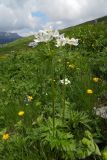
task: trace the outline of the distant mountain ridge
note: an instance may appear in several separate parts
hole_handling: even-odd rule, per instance
[[[11,42],[20,38],[22,37],[20,36],[16,33],[2,32],[0,32],[0,44],[3,44]]]

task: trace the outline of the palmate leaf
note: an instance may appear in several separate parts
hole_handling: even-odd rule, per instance
[[[79,111],[74,110],[71,108],[69,107],[71,106],[67,106],[65,113],[65,117],[68,123],[68,126],[75,128],[79,127],[81,125],[86,128],[89,129],[90,129],[90,125],[89,124],[91,121],[87,113],[82,111],[81,112]]]
[[[39,136],[40,134],[40,140],[42,143],[42,145],[47,146],[51,149],[51,151],[57,152],[57,154],[61,152],[62,153],[61,156],[63,155],[64,156],[68,155],[68,157],[72,157],[73,160],[75,149],[76,151],[76,143],[74,139],[72,134],[71,133],[66,131],[65,129],[64,131],[64,125],[63,125],[61,120],[60,119],[56,119],[55,122],[54,134],[53,136],[53,131],[52,118],[49,118],[46,124],[43,125],[43,123],[40,127],[40,131]]]

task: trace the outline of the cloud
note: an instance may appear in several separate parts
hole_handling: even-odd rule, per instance
[[[4,0],[0,0],[0,31],[12,31],[12,32],[16,31],[21,34],[28,33],[30,34],[40,29],[45,26],[52,25],[56,28],[62,28],[73,25],[81,23],[92,19],[106,15],[107,15],[107,0],[57,0],[52,1],[50,0]]]
[[[51,0],[47,0],[47,2],[42,0],[39,0],[40,8],[42,10],[50,16],[51,18],[55,19],[59,20],[58,19],[67,21],[73,21],[81,19],[86,20],[84,19],[98,17],[107,14],[107,0],[65,0],[55,0],[52,2]]]
[[[26,0],[0,0],[0,31],[9,31],[20,30],[18,31],[22,30],[27,29],[31,30],[38,29],[39,25],[40,18],[38,17],[33,17],[32,15],[32,11],[36,11],[36,7],[32,7],[33,3],[30,4],[28,0],[24,1]]]

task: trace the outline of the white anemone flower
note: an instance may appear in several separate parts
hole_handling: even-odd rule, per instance
[[[48,29],[41,30],[33,36],[35,36],[34,42],[29,43],[29,45],[27,46],[34,47],[38,45],[38,43],[43,42],[47,42],[52,40],[53,39],[57,40],[56,41],[56,45],[54,46],[59,47],[61,47],[66,45],[67,44],[77,46],[78,44],[78,39],[74,39],[74,38],[69,39],[68,37],[65,38],[64,34],[59,34],[58,30],[52,30],[52,27],[51,27]]]
[[[65,82],[64,79],[60,80],[60,83],[63,84],[67,85],[71,83],[68,79],[69,78],[65,78]]]
[[[50,30],[51,31],[47,30],[40,30],[36,35],[35,33],[35,38],[37,38],[33,41],[43,42],[47,42],[51,40],[52,40],[52,31]]]
[[[64,34],[61,34],[61,36],[60,34],[58,38],[56,38],[56,45],[54,46],[58,47],[65,46],[67,42],[65,36],[64,38]]]
[[[59,38],[60,34],[59,34],[58,30],[55,30],[53,33],[53,37],[55,38]]]
[[[60,34],[58,38],[56,38],[56,45],[54,46],[58,47],[65,46],[67,44],[77,46],[78,44],[78,39],[74,39],[74,38],[69,39],[67,36],[65,39],[64,34],[61,34],[61,36]]]

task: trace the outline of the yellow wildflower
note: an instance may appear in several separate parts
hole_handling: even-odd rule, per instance
[[[27,98],[29,102],[31,102],[33,98],[32,96],[28,96]]]
[[[75,65],[74,64],[70,64],[68,67],[72,69],[76,68],[75,67]]]
[[[97,83],[100,79],[101,78],[95,77],[93,78],[93,82]]]
[[[23,116],[24,115],[24,111],[19,111],[18,114],[19,116]]]
[[[4,133],[2,139],[5,140],[9,139],[9,134],[8,133]]]
[[[88,94],[93,94],[93,90],[91,89],[87,89],[86,92]]]

